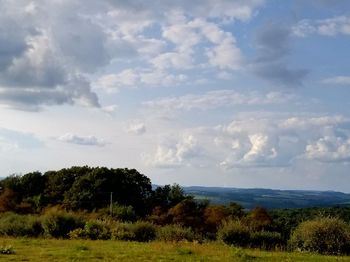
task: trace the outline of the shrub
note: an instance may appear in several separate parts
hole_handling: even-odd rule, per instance
[[[134,240],[141,242],[145,242],[154,240],[156,237],[156,226],[153,224],[149,222],[141,221],[136,221],[132,226],[132,231],[134,235]]]
[[[137,216],[133,207],[131,206],[127,206],[115,204],[114,203],[112,209],[113,213],[112,218],[115,220],[119,221],[128,222],[128,221],[132,222],[136,220]],[[110,208],[108,207],[109,208],[105,208],[98,210],[98,215],[99,213],[100,217],[110,218]]]
[[[230,220],[225,222],[224,222],[222,226],[218,231],[218,238],[228,245],[241,246],[243,247],[248,245],[249,243],[250,237],[250,233],[249,228],[240,221],[238,220]]]
[[[0,218],[0,235],[13,236],[17,237],[20,236],[24,236],[37,237],[43,233],[43,229],[39,218],[31,215],[21,215],[13,213],[4,213]]]
[[[73,230],[78,228],[82,228],[84,226],[84,222],[82,218],[80,216],[70,213],[64,212],[66,211],[54,210],[50,210],[43,216],[42,221],[43,228],[46,235],[58,238],[63,237],[61,238],[65,238],[68,237],[68,233]]]
[[[68,233],[69,238],[74,239],[83,239],[100,240],[104,240],[111,239],[111,226],[109,222],[104,220],[90,220],[85,223],[84,228],[77,228],[73,230]]]
[[[15,252],[12,246],[4,246],[6,247],[0,246],[0,254],[4,254],[7,255],[11,254],[15,254]]]
[[[335,218],[317,218],[317,219],[306,221],[301,223],[295,230],[292,235],[290,240],[290,244],[291,248],[297,250],[315,252],[323,254],[350,254],[350,232],[349,227],[346,223],[339,219]]]
[[[115,223],[111,231],[111,238],[115,240],[117,240],[130,241],[135,240],[135,235],[132,228],[132,224],[128,223]]]
[[[111,238],[111,233],[110,226],[107,221],[101,220],[91,220],[87,222],[86,223],[84,227],[84,232],[85,236],[89,239],[95,240],[99,239],[100,240],[106,240]]]
[[[182,227],[179,225],[165,225],[167,226],[160,227],[157,231],[157,239],[163,241],[169,241],[176,242],[185,240],[188,241],[192,241],[196,239],[196,237],[194,233],[190,228],[186,228]]]
[[[269,250],[279,248],[283,246],[283,240],[281,234],[277,232],[261,231],[257,231],[259,232],[253,232],[250,236],[250,246],[253,247],[265,249]]]
[[[77,228],[73,230],[68,233],[69,238],[72,239],[85,239],[87,238],[85,233],[84,229],[80,228]]]

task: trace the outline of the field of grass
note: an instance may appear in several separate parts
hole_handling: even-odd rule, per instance
[[[14,250],[14,254],[0,254],[0,261],[82,261],[86,262],[91,261],[288,261],[292,262],[297,261],[350,261],[350,257],[339,257],[321,256],[313,254],[299,253],[275,252],[267,252],[263,251],[233,248],[219,243],[200,244],[194,243],[173,243],[155,242],[147,243],[112,241],[70,240],[36,239],[28,239],[0,238],[0,246],[5,247],[11,246]]]

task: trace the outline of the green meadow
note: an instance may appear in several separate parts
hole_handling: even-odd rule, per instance
[[[325,256],[308,253],[271,251],[271,252],[249,249],[234,248],[217,242],[205,243],[204,244],[183,242],[179,243],[153,242],[146,243],[108,240],[107,241],[97,240],[68,240],[46,239],[16,238],[0,238],[0,245],[4,249],[9,246],[14,254],[0,254],[0,261],[101,261],[222,261],[288,261],[292,262],[299,261],[350,261],[350,257],[332,256]]]

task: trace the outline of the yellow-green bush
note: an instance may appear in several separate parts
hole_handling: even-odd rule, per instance
[[[81,216],[72,213],[68,213],[64,211],[58,210],[53,209],[48,211],[42,218],[42,224],[45,234],[52,237],[59,238],[67,238],[69,232],[77,228],[82,228],[84,225],[84,221]]]
[[[248,227],[240,221],[238,220],[230,220],[224,222],[221,227],[218,231],[218,239],[222,240],[225,243],[229,245],[239,246],[243,247],[249,245],[250,237],[250,231]]]
[[[198,240],[198,236],[197,238],[195,234],[190,228],[186,228],[179,226],[181,225],[165,225],[167,226],[160,227],[157,231],[157,239],[161,241],[168,241],[172,242],[185,241],[183,240],[189,241]]]
[[[348,224],[339,219],[335,218],[317,218],[317,219],[306,221],[301,223],[293,232],[290,240],[290,244],[291,248],[297,250],[315,252],[323,254],[350,254],[350,229]]]
[[[17,237],[20,236],[24,236],[37,237],[43,233],[43,230],[41,222],[39,218],[35,216],[31,215],[21,215],[10,212],[8,213],[3,213],[0,218],[0,235],[13,236]]]

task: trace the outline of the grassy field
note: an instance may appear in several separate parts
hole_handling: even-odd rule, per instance
[[[288,261],[292,262],[299,261],[350,261],[350,257],[339,257],[321,256],[313,254],[278,252],[266,252],[255,250],[239,249],[231,247],[218,243],[201,244],[191,243],[166,243],[160,242],[142,243],[132,242],[110,241],[72,240],[30,239],[0,238],[0,247],[12,246],[15,254],[0,254],[0,261],[106,261]]]

